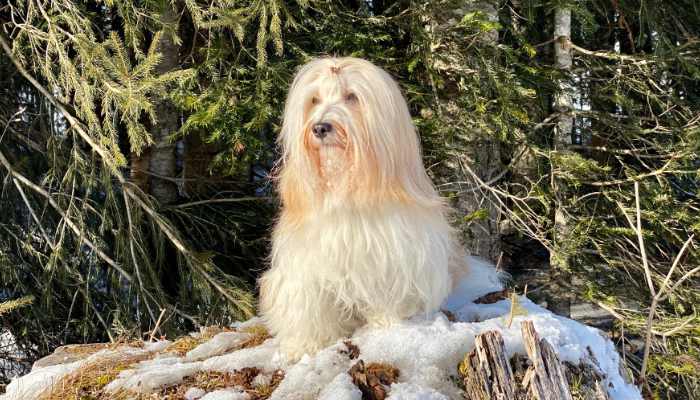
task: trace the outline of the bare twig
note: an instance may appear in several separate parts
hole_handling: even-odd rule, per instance
[[[637,235],[638,241],[639,250],[642,257],[643,266],[648,287],[653,297],[656,292],[653,284],[651,271],[649,267],[648,259],[644,243],[642,228],[641,223],[641,215],[639,191],[639,186],[638,182],[634,182],[635,203],[636,209],[636,228],[635,230]]]
[[[686,279],[686,275],[689,277],[691,276],[693,271],[691,270],[689,274],[684,275],[680,280],[675,283],[677,284],[672,287],[665,296],[663,293],[669,282],[680,260],[689,246],[692,242],[694,237],[693,233],[686,241],[679,252],[676,256],[670,269],[666,276],[666,277],[661,286],[657,295],[660,296],[660,300],[665,300],[669,294],[673,292],[677,286],[676,285]]]
[[[590,56],[616,61],[625,62],[629,62],[635,65],[642,65],[651,64],[655,62],[654,60],[644,59],[622,54],[605,52],[603,51],[591,51],[573,44],[570,39],[566,38],[567,44],[574,50],[580,53]]]
[[[124,191],[122,192],[125,205],[125,209],[127,214],[127,219],[130,239],[129,240],[130,252],[134,266],[140,290],[144,293],[147,293],[143,283],[140,272],[139,264],[136,255],[134,245],[135,241],[133,235],[133,224],[130,206],[127,194]],[[145,301],[146,307],[150,316],[152,321],[155,320],[155,316],[148,302],[149,301]]]
[[[641,258],[646,280],[650,293],[651,299],[651,303],[647,317],[645,328],[645,333],[644,350],[642,360],[642,365],[640,371],[640,381],[645,383],[652,337],[652,335],[659,335],[665,337],[669,336],[683,329],[683,327],[695,319],[695,316],[687,320],[679,326],[666,332],[662,333],[656,332],[653,328],[653,323],[658,305],[663,300],[671,293],[686,279],[693,275],[700,267],[695,268],[687,273],[682,277],[666,292],[665,291],[682,257],[692,242],[694,236],[692,235],[688,238],[674,259],[672,265],[663,282],[657,291],[654,286],[651,268],[650,268],[644,242],[643,233],[641,223],[641,210],[640,203],[639,186],[638,182],[634,182],[635,207],[636,211],[636,223],[628,216],[621,204],[618,204],[629,224],[636,233],[638,241],[638,248]]]
[[[30,214],[37,225],[39,230],[44,238],[44,239],[51,250],[55,250],[55,246],[53,242],[49,237],[36,213],[18,180],[13,175],[12,180],[14,184],[30,213]]]
[[[252,201],[263,201],[272,199],[272,197],[267,196],[263,197],[250,197],[230,198],[212,199],[197,201],[175,205],[168,207],[174,209],[179,209],[192,207],[200,205],[218,203],[232,203]]]
[[[14,169],[4,154],[0,150],[0,163],[7,169],[11,176],[31,189],[35,192],[45,197],[51,206],[63,219],[68,227],[72,230],[79,239],[89,247],[104,261],[119,272],[129,282],[133,281],[131,275],[126,271],[115,261],[105,253],[94,243],[88,238],[84,234],[80,228],[71,220],[67,214],[46,190],[35,184],[26,177]]]
[[[164,307],[161,311],[159,316],[153,329],[150,334],[149,338],[149,342],[153,342],[156,333],[159,329],[161,322],[166,310]]]

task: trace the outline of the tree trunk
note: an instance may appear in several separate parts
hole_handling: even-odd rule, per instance
[[[176,171],[176,161],[175,144],[168,137],[177,131],[179,124],[179,116],[173,104],[168,99],[163,99],[155,107],[157,121],[152,130],[154,143],[150,149],[150,161],[148,167],[150,174],[150,193],[162,204],[168,204],[174,202],[178,197],[177,187],[174,182]],[[163,57],[155,70],[159,75],[176,69],[179,63],[179,46],[175,43],[171,34],[165,34],[160,38],[159,51]],[[176,5],[167,1],[161,17],[162,24],[173,25],[178,24],[178,13],[175,9]]]
[[[550,255],[550,280],[552,284],[552,294],[548,300],[548,308],[559,315],[570,316],[571,298],[564,293],[568,290],[558,287],[557,282],[567,278],[558,274],[568,270],[568,255],[566,243],[570,233],[570,227],[560,199],[565,197],[566,187],[553,172],[551,184],[555,199],[554,210],[554,224],[552,236],[554,250]],[[572,89],[567,78],[565,76],[559,83],[559,91],[554,98],[554,111],[560,113],[554,131],[553,149],[561,154],[566,152],[568,147],[572,142],[572,132],[574,120],[571,112],[572,108]],[[555,10],[554,45],[555,67],[568,75],[572,68],[572,51],[569,44],[571,32],[571,9],[559,7]]]
[[[572,50],[569,43],[571,34],[571,10],[568,8],[557,8],[555,12],[554,42],[555,62],[555,67],[570,74],[572,67]],[[555,111],[563,114],[559,116],[555,131],[555,150],[566,150],[567,146],[571,144],[571,137],[573,126],[573,117],[570,112],[573,108],[572,103],[572,89],[568,81],[564,80],[559,83],[560,92],[555,96],[554,103]]]
[[[500,224],[502,217],[500,210],[494,198],[494,194],[484,189],[473,190],[470,188],[458,196],[457,210],[461,216],[476,216],[470,219],[465,244],[468,251],[473,254],[496,263],[501,253],[501,235]],[[469,166],[482,181],[488,182],[504,169],[501,154],[501,144],[498,139],[487,137],[483,135],[476,135],[476,139],[466,154]],[[471,4],[468,11],[477,10],[483,12],[492,21],[498,21],[497,9],[494,1],[476,1]],[[498,40],[498,31],[492,30],[483,33],[480,40],[487,43],[495,44]],[[472,181],[467,173],[462,181]]]

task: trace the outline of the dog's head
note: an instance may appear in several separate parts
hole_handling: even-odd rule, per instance
[[[434,202],[437,197],[422,164],[419,141],[405,101],[397,84],[387,72],[365,60],[347,57],[343,58],[322,58],[311,61],[299,70],[290,88],[286,104],[280,142],[283,152],[279,168],[279,186],[285,208],[302,212],[314,207],[324,207],[341,201],[345,204],[352,202],[359,205],[372,205],[391,199],[405,202],[418,201]]]

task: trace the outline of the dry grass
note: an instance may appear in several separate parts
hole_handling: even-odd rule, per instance
[[[224,326],[225,327],[215,326],[209,326],[207,327],[201,328],[199,336],[207,340],[212,338],[218,334],[224,332],[229,332],[236,331],[236,329]]]
[[[238,349],[254,347],[259,345],[271,337],[267,329],[262,325],[252,325],[254,326],[247,327],[241,330],[241,332],[248,333],[252,336],[238,347]]]
[[[110,357],[93,362],[81,368],[76,372],[65,377],[56,384],[52,386],[51,390],[40,397],[41,400],[119,400],[129,398],[124,394],[108,394],[104,393],[104,387],[117,377],[120,372],[129,368],[136,363],[151,357],[150,353],[141,353],[143,354],[115,357]]]
[[[177,339],[171,344],[166,348],[165,352],[174,352],[180,356],[184,356],[188,352],[206,341],[206,339],[202,337],[184,336]]]
[[[207,392],[233,387],[240,388],[246,392],[251,400],[264,400],[268,399],[284,377],[283,371],[279,370],[274,372],[268,384],[254,384],[253,381],[262,371],[257,368],[245,368],[232,372],[203,371],[191,376],[185,378],[180,384],[163,388],[160,392],[153,394],[149,399],[168,400],[184,400],[184,395],[190,388],[195,387],[199,388]]]
[[[225,327],[210,326],[202,329],[200,333],[194,336],[184,336],[174,341],[166,350],[166,352],[174,352],[183,357],[185,354],[199,345],[207,341],[219,333],[236,331],[236,329]],[[271,337],[266,328],[262,325],[253,325],[240,330],[240,332],[251,334],[251,337],[238,346],[228,351],[229,352],[245,348],[258,346]]]
[[[105,393],[104,388],[117,377],[121,371],[131,368],[134,364],[153,357],[154,353],[144,353],[136,355],[109,357],[89,363],[78,371],[63,378],[46,393],[41,396],[39,400],[183,400],[185,392],[192,387],[198,387],[208,392],[224,388],[239,387],[247,392],[251,400],[267,400],[284,377],[284,371],[275,371],[267,384],[253,384],[253,380],[262,372],[257,368],[245,368],[231,373],[211,371],[201,372],[185,378],[180,384],[166,387],[155,393],[144,395],[126,391],[119,391],[115,393]],[[176,340],[163,351],[172,352],[181,356],[220,333],[236,330],[228,327],[208,327],[203,329],[195,336],[184,336]],[[119,343],[69,346],[64,350],[87,357],[102,349],[116,349],[120,346],[143,348],[143,341],[120,341]],[[240,330],[252,336],[229,352],[260,345],[271,336],[263,325],[254,325]]]

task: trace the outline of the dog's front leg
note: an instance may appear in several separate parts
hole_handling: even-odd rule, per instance
[[[296,360],[305,354],[312,354],[319,350],[348,335],[351,331],[353,322],[350,315],[344,317],[347,313],[338,303],[332,289],[323,284],[312,276],[298,274],[294,277],[292,273],[282,273],[279,268],[273,268],[260,277],[260,308],[261,314],[270,332],[279,339],[281,348],[290,360]]]

